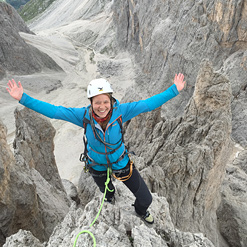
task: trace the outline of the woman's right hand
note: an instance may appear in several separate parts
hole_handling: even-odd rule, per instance
[[[21,100],[23,93],[23,88],[20,81],[18,82],[18,86],[14,79],[10,80],[9,80],[8,84],[7,82],[8,88],[6,88],[10,95],[15,99],[19,101]]]

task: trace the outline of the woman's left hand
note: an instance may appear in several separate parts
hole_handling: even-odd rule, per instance
[[[179,75],[176,74],[174,80],[174,84],[176,85],[177,89],[179,92],[185,87],[186,81],[184,81],[184,75],[181,73],[177,74]]]

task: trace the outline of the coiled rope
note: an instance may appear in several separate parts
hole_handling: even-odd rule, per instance
[[[110,183],[110,178],[112,171],[108,166],[107,171],[107,178],[105,184],[105,189],[103,199],[99,210],[98,213],[93,221],[90,225],[90,227],[92,227],[100,214],[101,211],[104,203],[107,190],[110,192],[114,192],[112,191],[115,189],[111,190],[108,188],[109,181]],[[76,244],[79,236],[84,233],[88,233],[91,237],[93,240],[94,245],[92,246],[96,247],[96,240],[93,234],[93,233],[88,230],[84,230],[80,232],[79,232],[76,237],[74,242],[73,247],[76,247]]]

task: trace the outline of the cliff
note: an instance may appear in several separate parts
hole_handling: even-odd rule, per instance
[[[47,193],[35,189],[48,182],[57,198],[57,193],[61,196],[58,204],[47,195],[47,199],[52,205],[47,205],[43,202],[37,204],[44,206],[38,209],[45,214],[51,206],[56,219],[55,222],[47,222],[45,217],[37,220],[49,226],[49,232],[40,225],[39,235],[29,224],[12,226],[9,220],[1,226],[2,242],[6,241],[3,247],[32,246],[72,246],[78,233],[83,230],[90,230],[96,236],[97,246],[166,246],[245,247],[247,242],[246,215],[247,202],[246,193],[247,174],[246,167],[247,120],[246,105],[246,32],[246,1],[211,1],[151,1],[142,0],[118,1],[80,0],[66,1],[57,1],[29,26],[41,39],[33,39],[30,33],[24,35],[27,42],[37,47],[43,48],[39,41],[48,35],[52,41],[57,40],[58,50],[65,44],[61,42],[65,37],[69,45],[63,54],[58,56],[71,65],[63,82],[64,88],[53,92],[50,98],[62,96],[52,101],[77,107],[87,103],[83,101],[82,94],[85,90],[87,81],[95,77],[107,77],[112,83],[117,96],[122,97],[121,102],[135,101],[146,98],[163,91],[171,85],[175,73],[181,72],[185,74],[187,85],[186,89],[175,98],[156,110],[136,117],[124,124],[125,140],[130,151],[135,151],[136,155],[132,157],[152,192],[153,202],[150,209],[155,219],[155,224],[151,227],[144,224],[135,214],[132,205],[134,197],[121,182],[114,181],[117,189],[115,205],[105,204],[101,213],[93,228],[89,227],[100,207],[102,196],[89,174],[79,171],[77,190],[69,181],[61,180],[55,164],[63,157],[62,165],[72,169],[72,156],[80,144],[69,147],[72,141],[77,142],[82,130],[73,129],[52,120],[57,132],[54,142],[62,141],[60,155],[53,157],[53,143],[54,130],[36,116],[28,111],[17,111],[15,115],[16,121],[16,138],[14,144],[15,157],[7,145],[5,128],[2,124],[1,152],[8,156],[2,156],[0,178],[4,185],[0,199],[6,213],[0,214],[3,220],[8,215],[12,216],[15,208],[10,212],[6,211],[9,207],[6,201],[10,188],[16,191],[19,186],[14,176],[9,176],[11,167],[20,161],[24,164],[28,178],[36,186],[31,186],[32,196],[39,195],[38,199]],[[78,238],[77,246],[89,246],[93,245],[90,235],[84,234]],[[37,212],[37,206],[26,206],[25,214],[34,208]],[[67,160],[62,152],[69,152]],[[35,214],[28,219],[37,219]],[[14,204],[18,205],[17,201],[13,196]],[[48,47],[50,41],[46,38]],[[70,196],[64,196],[65,191]]]
[[[7,4],[4,2],[0,2],[0,30],[1,28],[0,37],[0,80],[7,74],[13,74],[17,75],[30,74],[44,70],[62,71],[61,69],[48,55],[41,52],[37,49],[32,46],[28,45],[20,36],[19,32],[32,33],[25,23],[12,6]]]
[[[6,236],[16,233],[20,229],[30,230],[34,235],[42,241],[47,241],[55,226],[64,218],[68,211],[70,203],[63,186],[57,171],[53,153],[53,141],[50,137],[54,136],[54,129],[48,121],[38,116],[29,110],[25,109],[21,111],[16,110],[16,127],[15,154],[13,154],[6,140],[6,127],[1,123],[1,139],[0,182],[1,186],[0,195],[0,217],[1,221],[0,226],[1,230],[0,239],[0,246],[4,244]],[[36,144],[34,139],[39,140]],[[46,133],[41,130],[46,129]]]

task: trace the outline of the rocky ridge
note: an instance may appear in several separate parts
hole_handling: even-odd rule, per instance
[[[9,5],[4,2],[0,2],[0,30],[1,28],[0,37],[0,79],[1,79],[8,74],[13,74],[17,75],[30,74],[44,70],[61,71],[61,69],[48,55],[43,53],[34,47],[29,45],[23,40],[19,34],[19,32],[23,32],[33,34],[22,19],[17,13],[15,9],[10,5]]]
[[[46,241],[51,234],[54,228],[65,216],[69,209],[70,203],[57,171],[53,151],[53,139],[49,139],[54,135],[54,129],[46,119],[42,118],[28,109],[20,110],[16,110],[16,123],[15,154],[12,153],[6,139],[6,127],[1,123],[1,139],[0,182],[1,186],[0,195],[0,214],[1,224],[0,245],[3,245],[6,237],[16,232],[20,229],[25,229],[31,231],[33,235],[42,241]],[[35,139],[40,141],[35,143]],[[39,167],[47,168],[45,170]],[[42,132],[45,128],[46,132]]]
[[[20,246],[25,243],[25,246],[32,246],[35,242],[39,246],[67,246],[72,245],[78,233],[83,229],[93,231],[100,246],[112,246],[116,244],[120,246],[199,246],[215,246],[211,241],[198,231],[200,226],[203,233],[208,230],[207,234],[217,243],[217,236],[211,236],[209,230],[216,229],[216,218],[215,211],[218,205],[219,188],[225,171],[222,160],[227,159],[227,154],[231,145],[230,137],[231,123],[230,100],[231,91],[229,82],[222,76],[214,72],[209,63],[205,62],[198,77],[197,89],[189,104],[182,121],[179,117],[174,123],[174,130],[167,137],[163,148],[171,148],[175,135],[179,144],[175,149],[173,154],[169,154],[165,157],[160,157],[165,151],[156,152],[155,161],[161,164],[143,169],[141,160],[135,160],[136,164],[140,169],[142,174],[150,184],[152,190],[159,192],[153,194],[154,201],[152,205],[152,213],[156,220],[156,224],[151,228],[144,224],[135,214],[131,204],[134,199],[133,195],[127,191],[123,184],[116,182],[117,192],[115,205],[105,204],[100,216],[92,230],[88,228],[97,213],[101,202],[102,196],[94,186],[89,187],[91,199],[85,202],[85,195],[80,198],[85,207],[77,206],[73,203],[66,217],[56,227],[48,241],[44,244],[29,232],[21,230],[16,234],[8,238],[4,246]],[[194,122],[205,123],[204,117],[211,117],[211,124],[206,123],[205,126],[201,126],[201,130],[193,133],[188,131]],[[176,222],[190,225],[185,232],[175,228],[170,214],[177,215]],[[80,181],[80,191],[92,183],[92,178],[82,174]],[[82,235],[78,240],[78,246],[89,246],[91,242],[90,236]],[[183,184],[187,184],[184,191],[171,190],[172,187],[179,188],[179,176],[183,176]],[[168,203],[165,197],[160,194],[168,191],[173,194],[173,200]],[[155,150],[163,136],[148,146]],[[217,126],[224,119],[225,131],[218,131]],[[217,143],[211,138],[215,131],[219,137]],[[182,138],[184,132],[190,134],[190,141]],[[171,205],[177,204],[178,211],[173,213]],[[220,179],[214,180],[216,168]],[[202,117],[195,114],[201,107]],[[172,166],[164,166],[163,159]],[[158,130],[153,133],[153,137],[160,134]],[[228,104],[215,104],[227,100]],[[189,228],[198,233],[188,233]],[[40,129],[38,120],[34,125]],[[183,153],[184,159],[180,159],[181,155],[175,153]],[[206,138],[197,138],[201,133]],[[184,213],[189,208],[193,209],[188,213]],[[197,166],[192,162],[197,159]],[[188,198],[182,197],[183,192]],[[206,92],[209,97],[204,97]],[[20,131],[23,128],[17,127]],[[197,150],[192,153],[192,149]]]
[[[229,81],[223,76],[217,73],[213,72],[212,67],[209,62],[204,62],[199,72],[195,89],[193,96],[186,107],[183,117],[164,122],[160,121],[154,126],[152,131],[148,132],[148,119],[158,119],[158,116],[146,116],[146,121],[140,121],[141,116],[127,126],[126,137],[131,148],[135,142],[141,143],[145,146],[145,150],[142,150],[141,155],[145,161],[144,170],[147,170],[146,179],[152,191],[161,196],[165,196],[169,202],[171,215],[178,228],[184,231],[198,231],[203,232],[218,246],[217,220],[216,211],[219,205],[220,199],[220,189],[225,173],[225,167],[232,149],[233,144],[231,140],[231,108],[230,110],[231,89]],[[160,109],[155,113],[160,116]],[[141,127],[139,123],[143,124]]]
[[[232,135],[235,141],[245,148],[247,143],[245,139],[247,138],[246,125],[247,116],[246,111],[246,81],[247,71],[246,67],[247,55],[246,51],[247,47],[247,30],[246,26],[247,18],[247,6],[246,1],[242,0],[225,1],[221,0],[213,1],[212,0],[188,1],[180,0],[175,2],[171,1],[161,4],[159,0],[152,1],[150,5],[147,0],[134,1],[114,1],[113,8],[114,13],[113,17],[116,24],[117,39],[121,49],[126,49],[135,56],[135,60],[139,68],[136,78],[136,87],[130,91],[142,92],[142,97],[146,97],[162,91],[169,86],[173,78],[174,74],[182,71],[186,75],[187,85],[186,92],[180,97],[162,107],[162,119],[169,119],[183,113],[185,106],[194,92],[197,73],[199,70],[201,62],[204,59],[211,61],[215,70],[219,70],[229,78],[232,88],[232,101],[231,105],[233,126]],[[126,93],[126,100],[134,99],[133,93]]]
[[[246,133],[245,128],[246,112],[245,68],[246,56],[246,17],[245,13],[246,5],[244,1],[207,1],[169,1],[165,4],[158,1],[149,2],[145,1],[114,1],[112,9],[118,44],[112,40],[114,33],[112,28],[107,41],[107,35],[98,35],[91,30],[80,29],[81,33],[73,33],[74,45],[85,44],[96,51],[107,52],[113,57],[117,54],[116,45],[122,51],[128,51],[133,54],[136,72],[136,85],[126,92],[123,102],[141,99],[162,91],[170,85],[175,72],[182,69],[187,79],[187,89],[171,102],[153,112],[139,116],[126,124],[125,139],[130,149],[136,151],[135,162],[152,191],[154,200],[151,210],[156,220],[155,227],[148,227],[134,214],[131,205],[134,197],[118,182],[116,206],[106,204],[93,230],[99,246],[180,246],[215,246],[223,247],[238,246],[245,247],[247,234],[246,229]],[[47,242],[43,242],[43,238],[24,228],[7,239],[5,246],[71,246],[77,234],[88,226],[97,213],[102,197],[92,183],[91,177],[82,172],[79,184],[80,207],[73,202],[65,219],[59,218],[51,236],[46,235]],[[97,53],[92,60],[97,62],[99,76],[110,74],[110,80],[117,74],[116,69],[122,67],[113,60],[97,61]],[[101,2],[102,9],[84,11],[85,19],[89,19],[103,11],[109,12],[109,1]],[[79,238],[78,245],[85,246],[92,244],[90,237],[86,235]],[[39,167],[34,158],[26,157],[35,168]],[[87,1],[87,5],[94,6],[98,1]],[[25,149],[37,152],[35,148],[30,148],[27,143]],[[60,184],[59,177],[54,175],[56,183]],[[25,135],[20,135],[19,143]],[[91,39],[86,39],[88,32]],[[6,173],[2,172],[6,181]],[[109,27],[114,25],[109,21]]]

